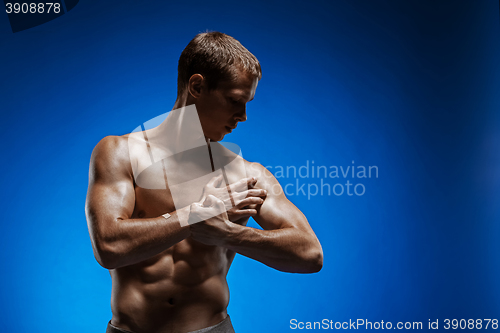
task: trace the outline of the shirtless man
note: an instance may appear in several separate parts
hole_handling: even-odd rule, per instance
[[[169,178],[165,189],[141,187],[134,169],[147,155],[145,146],[131,144],[130,135],[105,137],[97,144],[91,156],[86,212],[89,231],[95,256],[100,265],[108,269],[112,279],[111,305],[113,315],[106,332],[134,332],[138,333],[175,332],[234,332],[227,311],[229,293],[226,276],[236,252],[281,271],[301,273],[318,272],[322,267],[323,255],[321,245],[304,215],[286,197],[274,176],[261,165],[244,161],[246,176],[238,181],[224,182],[226,175],[211,178],[196,199],[188,202],[182,207],[174,203]],[[253,99],[261,74],[258,60],[234,38],[218,32],[198,34],[183,51],[179,60],[178,96],[173,109],[195,106],[204,137],[213,147],[240,122],[246,120],[246,103]],[[162,160],[164,170],[175,170],[177,159]],[[161,125],[147,133],[150,141],[161,134]],[[245,226],[249,217],[253,217],[263,230]],[[162,175],[152,177],[153,181],[165,182]],[[182,218],[200,222],[182,224]]]

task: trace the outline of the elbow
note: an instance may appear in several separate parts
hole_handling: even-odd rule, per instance
[[[309,259],[309,263],[310,269],[309,273],[316,273],[320,271],[322,269],[323,265],[323,252],[321,248],[320,246],[318,250],[314,250]]]
[[[110,244],[103,242],[99,242],[93,246],[94,251],[94,255],[98,263],[104,268],[109,270],[119,268],[119,264],[118,260],[119,256],[118,252],[115,247]]]
[[[304,273],[317,273],[322,269],[323,265],[323,251],[319,241],[316,241],[314,245],[309,248],[304,257]]]

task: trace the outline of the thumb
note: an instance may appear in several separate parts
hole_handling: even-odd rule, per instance
[[[204,201],[203,204],[204,207],[209,207],[214,205],[217,201],[217,199],[212,195],[208,195]]]
[[[218,175],[218,176],[214,178],[214,187],[220,187],[220,184],[222,184],[222,175]]]
[[[207,185],[211,187],[219,187],[222,180],[222,175],[218,175],[220,176],[216,176],[211,179],[210,180]]]

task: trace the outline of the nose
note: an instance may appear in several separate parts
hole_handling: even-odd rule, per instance
[[[243,122],[247,120],[246,110],[246,106],[244,106],[236,115],[235,119],[239,122]]]

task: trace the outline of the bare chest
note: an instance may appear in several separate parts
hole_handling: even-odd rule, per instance
[[[139,172],[134,174],[136,202],[133,216],[140,218],[154,217],[180,209],[198,201],[202,198],[205,185],[213,178],[223,173],[228,184],[238,181],[246,176],[246,172],[242,157],[233,154],[229,155],[217,145],[212,157],[206,147],[200,147],[155,161],[144,154],[138,156],[137,164]]]

